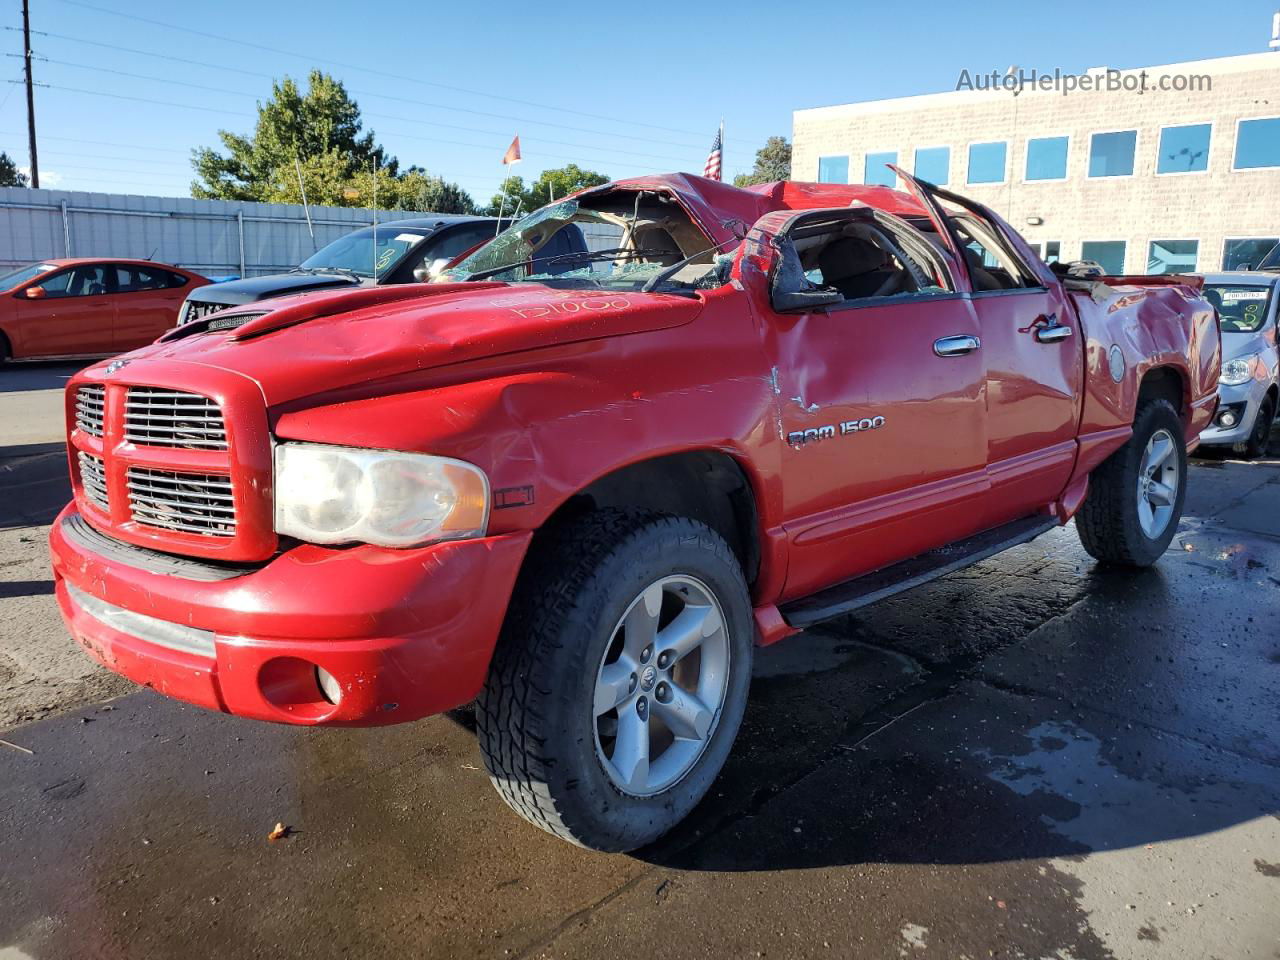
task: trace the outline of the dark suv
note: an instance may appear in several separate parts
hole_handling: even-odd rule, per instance
[[[431,271],[497,234],[499,222],[496,218],[455,215],[438,215],[428,217],[391,221],[355,231],[323,247],[291,272],[243,279],[203,287],[186,300],[178,317],[178,324],[194,321],[232,306],[316,290],[427,281]],[[563,252],[573,252],[578,248],[568,245]]]

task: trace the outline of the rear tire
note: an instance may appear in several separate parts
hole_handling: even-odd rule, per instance
[[[1167,400],[1151,400],[1138,405],[1131,438],[1091,474],[1088,495],[1076,518],[1077,532],[1086,551],[1097,560],[1130,567],[1149,567],[1164,553],[1175,534],[1185,499],[1187,469],[1182,420]]]
[[[12,356],[10,344],[4,334],[0,332],[0,367],[8,362]]]
[[[1268,395],[1259,407],[1253,426],[1247,441],[1236,445],[1235,452],[1241,454],[1247,459],[1255,459],[1266,454],[1268,448],[1272,424],[1275,412],[1274,400]]]
[[[647,512],[606,509],[565,524],[536,542],[522,572],[476,713],[479,742],[492,781],[502,798],[521,816],[555,836],[598,851],[627,851],[655,841],[686,817],[707,792],[727,758],[743,717],[751,672],[754,622],[746,584],[736,557],[719,534],[697,521]]]

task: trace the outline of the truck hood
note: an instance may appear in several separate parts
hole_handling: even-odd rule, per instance
[[[190,298],[203,303],[222,304],[232,306],[309,291],[341,289],[349,289],[361,284],[347,276],[330,273],[287,273],[255,277],[204,286]]]
[[[675,327],[692,321],[702,309],[702,299],[671,294],[554,289],[536,283],[468,283],[371,287],[337,293],[322,293],[271,301],[269,313],[247,309],[214,315],[220,325],[239,314],[251,318],[232,330],[210,331],[177,328],[156,343],[127,355],[130,360],[160,359],[198,363],[237,372],[257,381],[269,406],[434,368],[554,346]]]

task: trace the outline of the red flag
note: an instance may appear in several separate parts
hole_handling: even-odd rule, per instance
[[[518,162],[522,159],[521,155],[519,139],[517,134],[505,154],[502,161],[503,165],[509,165]]]

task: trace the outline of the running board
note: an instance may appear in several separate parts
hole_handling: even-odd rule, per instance
[[[781,606],[782,616],[791,627],[803,629],[828,619],[851,612],[984,560],[1012,547],[1028,542],[1058,525],[1057,520],[1044,514],[1015,521],[828,588],[812,595]]]

